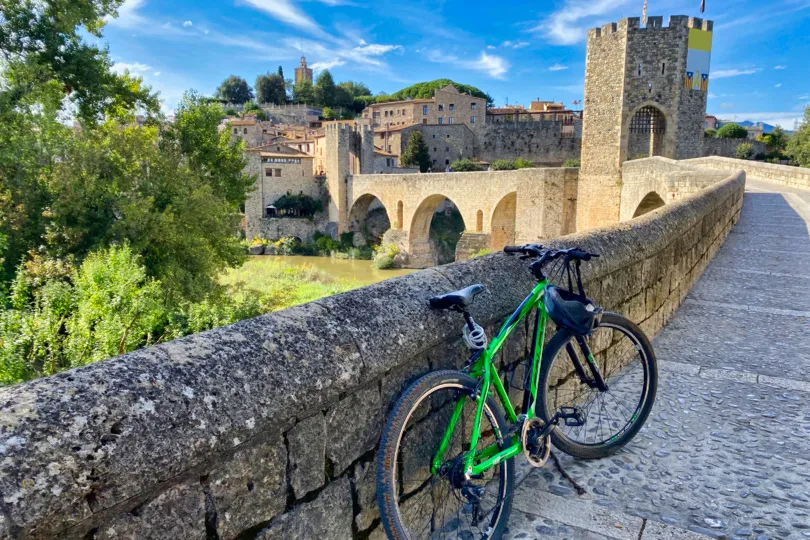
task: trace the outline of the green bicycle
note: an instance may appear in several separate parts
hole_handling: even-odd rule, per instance
[[[551,445],[577,458],[590,459],[608,456],[623,447],[637,434],[651,412],[657,389],[657,363],[649,340],[637,325],[620,315],[601,311],[584,293],[579,264],[597,256],[578,249],[554,250],[532,245],[504,247],[504,251],[534,260],[529,267],[539,282],[488,345],[485,331],[474,321],[467,308],[485,288],[480,284],[430,299],[431,308],[455,310],[464,316],[463,340],[473,353],[461,372],[445,370],[428,373],[413,383],[400,397],[387,419],[380,444],[377,472],[377,492],[382,524],[389,538],[403,540],[454,538],[500,538],[508,521],[515,485],[514,458],[522,453],[533,467],[541,467],[549,456]],[[499,376],[493,360],[515,328],[534,309],[533,343],[519,388],[523,390],[522,404],[516,412],[509,398],[506,384]],[[551,284],[543,269],[551,262],[559,268],[559,277],[567,277],[568,289]],[[550,318],[558,327],[546,345],[546,324]]]

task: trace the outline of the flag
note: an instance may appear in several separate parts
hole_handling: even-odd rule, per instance
[[[701,0],[701,6],[700,10],[701,14],[704,13],[705,9],[705,0]],[[645,1],[646,3],[646,0]]]
[[[645,27],[647,23],[647,0],[644,0],[642,15],[642,23]]]

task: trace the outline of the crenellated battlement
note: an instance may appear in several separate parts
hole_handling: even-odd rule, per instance
[[[654,30],[679,28],[698,29],[706,31],[713,31],[713,21],[704,19],[697,17],[691,17],[684,15],[674,15],[669,17],[667,25],[665,27],[663,16],[648,16],[646,26],[641,26],[641,19],[637,17],[622,18],[617,22],[608,23],[599,28],[593,28],[588,31],[588,38],[591,39],[618,33],[625,33],[633,31],[649,31]]]

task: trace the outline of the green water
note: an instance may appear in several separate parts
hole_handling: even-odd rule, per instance
[[[309,266],[328,274],[336,279],[356,280],[359,285],[367,285],[379,282],[390,278],[408,274],[417,270],[411,269],[395,269],[379,270],[372,267],[372,260],[357,260],[339,259],[327,257],[301,256],[259,256],[263,259],[270,259],[291,266]]]

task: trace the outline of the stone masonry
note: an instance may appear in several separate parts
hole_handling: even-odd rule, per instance
[[[619,221],[621,182],[621,164],[628,159],[631,121],[640,109],[650,107],[659,118],[657,140],[650,143],[651,153],[674,159],[698,158],[702,153],[703,127],[707,95],[706,91],[686,89],[682,83],[686,67],[688,37],[690,28],[712,31],[712,21],[673,15],[665,28],[661,17],[649,17],[646,28],[641,28],[639,18],[628,18],[589,31],[587,41],[583,134],[582,161],[577,216],[578,231]]]
[[[492,333],[535,284],[525,261],[499,253],[424,271],[152,347],[42,379],[0,389],[2,467],[0,474],[0,537],[17,539],[176,538],[316,538],[320,540],[381,538],[374,494],[374,459],[381,421],[404,386],[428,370],[459,366],[465,358],[459,339],[461,322],[456,314],[428,310],[428,297],[479,282],[489,290],[472,305],[472,315]],[[716,253],[739,214],[745,180],[740,172],[691,197],[630,222],[551,241],[553,247],[579,246],[603,256],[583,267],[588,294],[608,309],[627,314],[652,337],[668,321]],[[527,330],[522,325],[497,363],[507,370],[520,361],[529,347]]]

